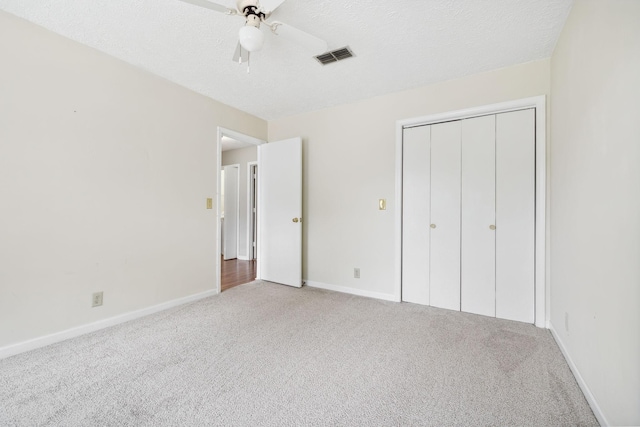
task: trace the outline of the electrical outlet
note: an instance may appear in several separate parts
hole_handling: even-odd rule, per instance
[[[101,291],[93,294],[92,299],[92,307],[102,306],[103,304],[103,292]]]
[[[565,313],[565,328],[566,332],[569,332],[569,315],[566,311]]]
[[[360,268],[354,268],[354,278],[360,278]]]

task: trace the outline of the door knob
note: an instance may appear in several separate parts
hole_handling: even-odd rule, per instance
[[[491,225],[489,226],[490,230],[496,230],[496,226],[495,225]]]
[[[435,224],[431,224],[430,227],[430,228],[435,229],[436,227],[436,225]]]
[[[291,220],[295,223],[298,223],[299,221],[299,219],[297,218],[293,218],[293,220]]]

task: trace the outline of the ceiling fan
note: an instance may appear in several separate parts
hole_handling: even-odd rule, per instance
[[[262,24],[267,27],[275,34],[302,46],[314,56],[327,51],[327,43],[323,40],[308,33],[278,21],[268,21],[274,12],[285,0],[228,0],[219,0],[215,1],[203,0],[181,0],[184,2],[226,14],[242,16],[245,20],[245,25],[240,28],[238,45],[232,60],[240,63],[249,61],[250,53],[258,51],[264,46],[264,35],[260,29]]]

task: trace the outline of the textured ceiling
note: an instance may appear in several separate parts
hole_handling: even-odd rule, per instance
[[[236,47],[238,30],[243,24],[243,17],[226,15],[174,0],[0,0],[0,9],[21,17],[67,37],[97,49],[219,101],[268,120],[341,104],[511,65],[549,57],[574,0],[353,0],[347,1],[287,0],[272,17],[327,40],[330,50],[350,45],[356,57],[322,67],[300,46],[272,34],[265,28],[265,47],[251,56],[251,73],[247,75],[246,66],[230,61]]]

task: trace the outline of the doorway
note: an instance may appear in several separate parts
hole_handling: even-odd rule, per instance
[[[217,291],[221,292],[256,279],[257,275],[257,224],[257,146],[266,142],[226,128],[218,128],[217,151],[218,155],[217,170],[218,184],[217,191],[218,211],[217,220],[218,232],[216,273],[218,278]],[[237,178],[229,180],[229,171]],[[232,190],[233,180],[236,185]]]
[[[246,220],[240,221],[239,201],[241,193],[239,171],[243,164],[223,165],[221,174],[223,194],[222,201],[222,240],[221,275],[220,279],[222,292],[242,284],[248,283],[256,279],[257,245],[257,162],[246,162],[247,175],[246,186],[247,201]],[[247,249],[243,252],[241,248],[243,243],[240,238],[240,227],[246,229],[246,245]],[[223,155],[223,163],[226,163]],[[247,253],[245,257],[242,253]]]

